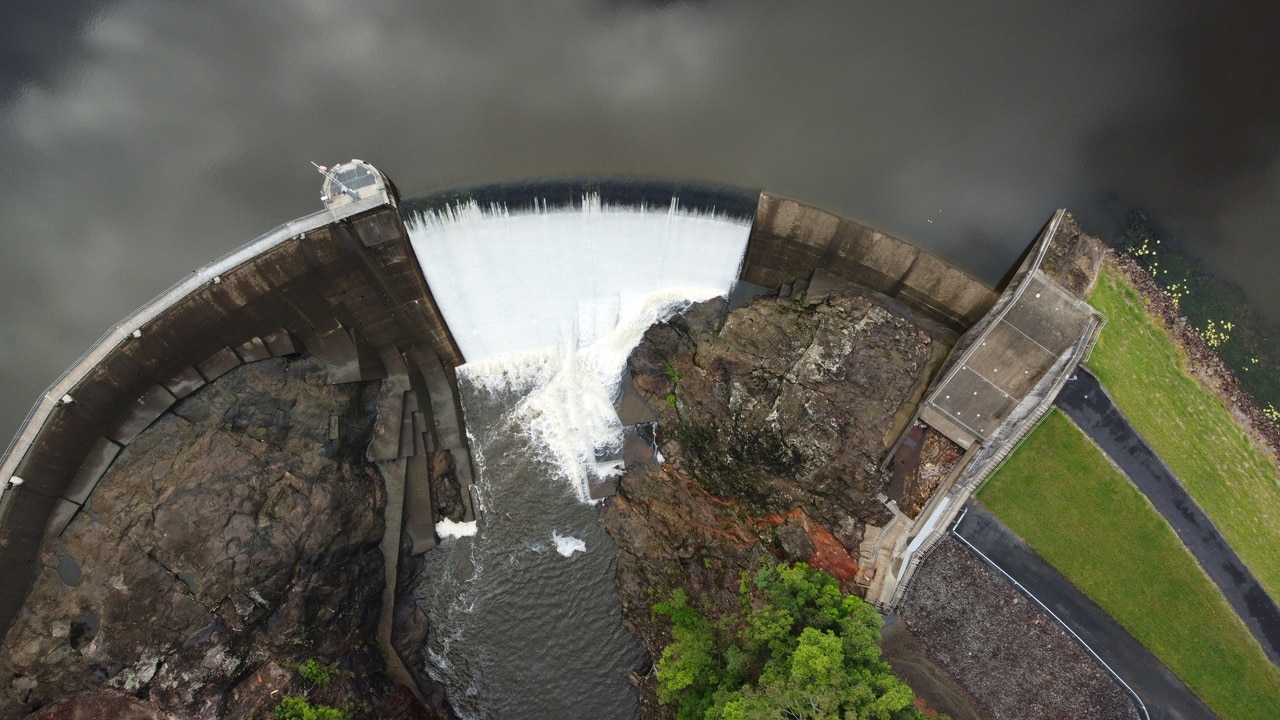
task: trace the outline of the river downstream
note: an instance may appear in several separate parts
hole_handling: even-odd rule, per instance
[[[475,467],[476,534],[448,540],[428,555],[416,594],[430,621],[425,656],[428,673],[445,686],[453,709],[466,718],[630,718],[638,716],[638,696],[626,676],[648,664],[646,651],[624,628],[614,585],[616,546],[598,523],[592,485],[618,472],[623,430],[613,405],[627,357],[650,325],[696,301],[728,293],[739,273],[755,202],[739,195],[607,184],[584,191],[551,187],[553,203],[544,195],[511,193],[483,206],[471,195],[441,206],[428,203],[407,213],[414,251],[467,364],[458,369],[460,391]],[[726,207],[746,210],[730,216]]]
[[[560,475],[511,412],[525,394],[519,391],[493,392],[463,379],[462,393],[477,471],[478,528],[475,536],[448,540],[430,555],[416,592],[432,621],[426,648],[428,673],[446,686],[452,707],[464,718],[558,717],[629,718],[638,717],[637,695],[625,676],[648,662],[644,648],[621,626],[621,611],[613,583],[616,547],[596,520],[596,506],[579,502],[574,487]]]

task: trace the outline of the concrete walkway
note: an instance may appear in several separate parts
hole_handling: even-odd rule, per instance
[[[1150,720],[1212,720],[1217,717],[1165,666],[1111,617],[1032,551],[1028,545],[995,518],[978,502],[970,500],[961,519],[953,528],[951,533],[1017,584],[1022,590],[1050,612],[1140,698]]]
[[[1081,367],[1059,392],[1055,402],[1121,469],[1164,517],[1207,574],[1221,590],[1231,606],[1261,645],[1271,661],[1280,666],[1280,610],[1205,514],[1194,502],[1179,481],[1118,410],[1095,377]]]

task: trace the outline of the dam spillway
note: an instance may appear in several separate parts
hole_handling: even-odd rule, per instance
[[[501,355],[544,351],[549,348],[582,349],[610,332],[619,321],[640,313],[648,298],[659,292],[684,289],[690,300],[726,294],[736,280],[749,233],[751,217],[739,218],[680,206],[678,197],[670,199],[667,207],[650,208],[608,204],[598,193],[586,196],[577,207],[483,208],[474,201],[439,212],[416,212],[408,217],[409,234],[429,284],[440,292],[439,303],[467,362],[483,362]]]
[[[476,469],[475,496],[481,511],[475,536],[447,540],[426,558],[414,599],[431,620],[425,646],[429,674],[447,688],[452,708],[468,719],[527,715],[531,698],[543,717],[628,717],[634,714],[634,691],[624,678],[643,669],[645,652],[622,627],[612,568],[616,548],[597,520],[592,484],[619,473],[623,426],[614,407],[627,356],[649,326],[694,302],[728,294],[736,281],[751,228],[751,216],[726,213],[724,206],[748,206],[748,196],[726,203],[685,204],[675,188],[647,186],[647,202],[629,194],[629,187],[603,183],[559,201],[542,197],[484,205],[472,197],[406,215],[414,247],[467,363],[457,370]]]
[[[583,500],[589,499],[588,478],[601,473],[595,461],[620,447],[622,429],[613,408],[625,358],[647,327],[690,303],[728,294],[736,282],[751,226],[751,217],[729,215],[714,207],[683,207],[672,189],[658,207],[614,202],[617,191],[605,185],[567,204],[549,205],[544,197],[525,207],[481,206],[474,198],[436,210],[408,211],[407,227],[429,285],[436,289],[441,309],[467,362],[459,372],[482,386],[536,384],[519,409]]]

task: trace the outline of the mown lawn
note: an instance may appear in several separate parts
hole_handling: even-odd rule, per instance
[[[1088,363],[1124,414],[1181,481],[1197,504],[1204,510],[1273,598],[1280,598],[1280,473],[1266,455],[1250,442],[1221,401],[1194,378],[1184,372],[1182,359],[1168,334],[1145,314],[1140,296],[1116,272],[1109,269],[1104,272],[1089,302],[1108,317],[1108,323]]]
[[[1102,451],[1056,408],[980,491],[979,499],[1039,554],[1130,631],[1224,719],[1280,718],[1280,670],[1270,663],[1260,647],[1162,517],[1128,479],[1109,463]]]

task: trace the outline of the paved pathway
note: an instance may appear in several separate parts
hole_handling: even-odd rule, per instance
[[[1178,480],[1123,416],[1092,374],[1081,367],[1064,386],[1055,400],[1056,404],[1101,447],[1147,497],[1170,524],[1207,574],[1223,592],[1229,603],[1261,645],[1272,662],[1280,666],[1280,610],[1204,513],[1192,500]]]
[[[1017,583],[1028,594],[1051,612],[1141,699],[1151,720],[1212,720],[1217,717],[1168,669],[1114,620],[1031,550],[1027,544],[997,520],[978,501],[969,501],[961,520],[952,528],[952,534]]]

